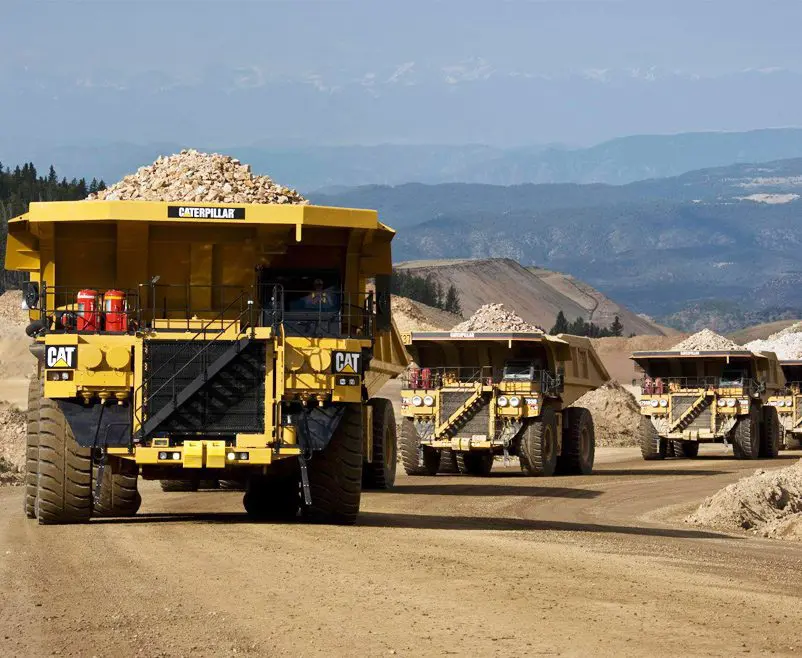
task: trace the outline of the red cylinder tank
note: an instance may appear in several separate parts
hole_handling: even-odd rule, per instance
[[[105,292],[103,298],[103,308],[105,316],[105,331],[126,332],[128,329],[128,321],[126,303],[126,293],[120,290],[112,289]]]
[[[97,290],[85,289],[78,292],[76,299],[77,303],[76,324],[77,331],[100,331],[100,310]]]

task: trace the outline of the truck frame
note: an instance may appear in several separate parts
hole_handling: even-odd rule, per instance
[[[776,457],[779,449],[780,424],[776,406],[769,404],[770,399],[785,388],[785,379],[775,354],[768,352],[756,353],[743,349],[718,351],[660,351],[636,352],[631,356],[642,375],[640,402],[642,418],[639,428],[639,441],[643,458],[647,460],[663,459],[668,456],[693,458],[697,456],[700,443],[721,443],[732,446],[735,458],[754,459],[760,457]]]
[[[408,360],[390,315],[391,230],[379,222],[376,211],[294,205],[179,203],[133,201],[32,202],[28,213],[10,221],[5,267],[30,273],[23,295],[32,320],[27,330],[39,365],[29,396],[25,512],[45,524],[83,522],[94,516],[135,514],[140,505],[137,478],[184,481],[220,480],[242,484],[246,513],[260,519],[293,519],[299,514],[312,521],[349,524],[357,518],[362,487],[392,487],[396,465],[396,427],[390,400],[375,397],[380,387],[403,370]]]
[[[556,472],[590,474],[596,453],[593,420],[587,409],[569,406],[587,392],[596,388],[609,379],[607,372],[587,338],[566,335],[552,336],[538,333],[414,332],[401,336],[414,363],[402,377],[400,446],[405,471],[410,475],[435,475],[442,467],[441,461],[454,459],[456,470],[473,475],[486,476],[491,472],[495,455],[518,455],[523,470],[532,476],[550,476]]]

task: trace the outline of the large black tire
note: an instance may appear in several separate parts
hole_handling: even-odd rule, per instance
[[[648,461],[665,459],[669,442],[659,436],[650,419],[644,416],[640,420],[638,428],[638,439],[643,459]]]
[[[754,404],[750,410],[749,416],[740,418],[737,422],[732,434],[732,439],[734,456],[738,459],[756,459],[760,453],[760,411]]]
[[[457,453],[457,461],[460,472],[468,475],[484,477],[489,476],[491,472],[494,460],[493,454],[488,451],[472,451],[468,452],[461,452]]]
[[[256,476],[249,479],[246,486],[246,492],[243,498],[243,505],[249,517],[262,521],[289,522],[295,520],[301,507],[299,481],[298,477],[279,476]]]
[[[374,398],[369,403],[373,408],[373,432],[372,461],[363,463],[363,489],[389,489],[394,485],[397,467],[397,434],[395,416],[391,401],[384,398]]]
[[[24,509],[26,516],[31,519],[36,518],[36,508],[38,480],[39,440],[38,436],[40,399],[42,394],[42,384],[38,378],[32,378],[29,384],[28,395],[28,404],[26,430],[26,463]]]
[[[305,506],[303,511],[306,518],[312,522],[342,525],[351,525],[355,523],[358,515],[362,489],[363,441],[362,408],[360,404],[347,404],[344,414],[328,446],[322,451],[314,453],[308,463],[308,474],[310,487],[311,505]]]
[[[521,440],[519,454],[522,466],[529,475],[550,477],[555,473],[558,455],[558,444],[556,414],[552,408],[544,407],[539,418],[527,421]]]
[[[199,481],[190,479],[183,480],[174,480],[160,480],[160,485],[163,492],[194,492],[199,490]]]
[[[458,461],[458,453],[456,453],[450,449],[442,449],[440,452],[440,459],[438,472],[445,474],[455,474],[464,472],[460,467]]]
[[[781,426],[778,413],[776,407],[768,405],[762,408],[762,428],[760,440],[760,447],[759,456],[766,458],[774,458],[778,456],[780,448],[781,436]]]
[[[117,473],[112,471],[112,465],[108,463],[104,466],[99,500],[94,504],[94,514],[103,517],[123,517],[134,516],[140,508],[142,500],[137,488],[139,466],[131,460],[120,458]],[[97,482],[97,473],[99,469],[95,465],[94,472],[94,481]]]
[[[88,521],[92,514],[92,466],[91,449],[79,447],[65,418],[56,401],[42,396],[39,403],[38,438],[39,442],[36,514],[40,524],[59,524],[80,523]]]
[[[571,474],[588,475],[592,473],[595,457],[595,432],[593,420],[589,411],[585,408],[573,407],[565,410],[563,416],[564,421],[562,450],[557,464],[559,474]]]
[[[782,442],[786,450],[799,450],[802,446],[802,435],[786,431],[782,431]]]
[[[441,459],[441,451],[427,447],[423,447],[423,466],[419,465],[418,451],[419,441],[418,435],[411,418],[403,418],[401,425],[400,447],[403,466],[407,475],[414,476],[433,476],[437,474]]]

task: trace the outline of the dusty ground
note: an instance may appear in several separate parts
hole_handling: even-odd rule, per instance
[[[366,494],[359,526],[350,528],[248,523],[241,511],[239,493],[166,494],[147,482],[142,515],[129,521],[105,520],[82,527],[40,527],[22,517],[21,489],[0,489],[0,655],[287,656],[598,655],[799,655],[802,648],[802,545],[692,528],[681,521],[702,499],[755,468],[787,465],[801,453],[778,460],[741,462],[722,457],[718,446],[699,459],[646,464],[633,449],[600,449],[594,476],[532,479],[511,468],[484,479],[449,476],[400,479],[394,492]]]

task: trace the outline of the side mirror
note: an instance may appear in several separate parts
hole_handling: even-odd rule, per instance
[[[560,393],[564,391],[565,371],[563,367],[560,367],[557,372],[557,389]]]
[[[40,296],[39,289],[39,283],[34,281],[30,281],[23,284],[23,299],[25,306],[25,308],[29,310],[38,308]]]

